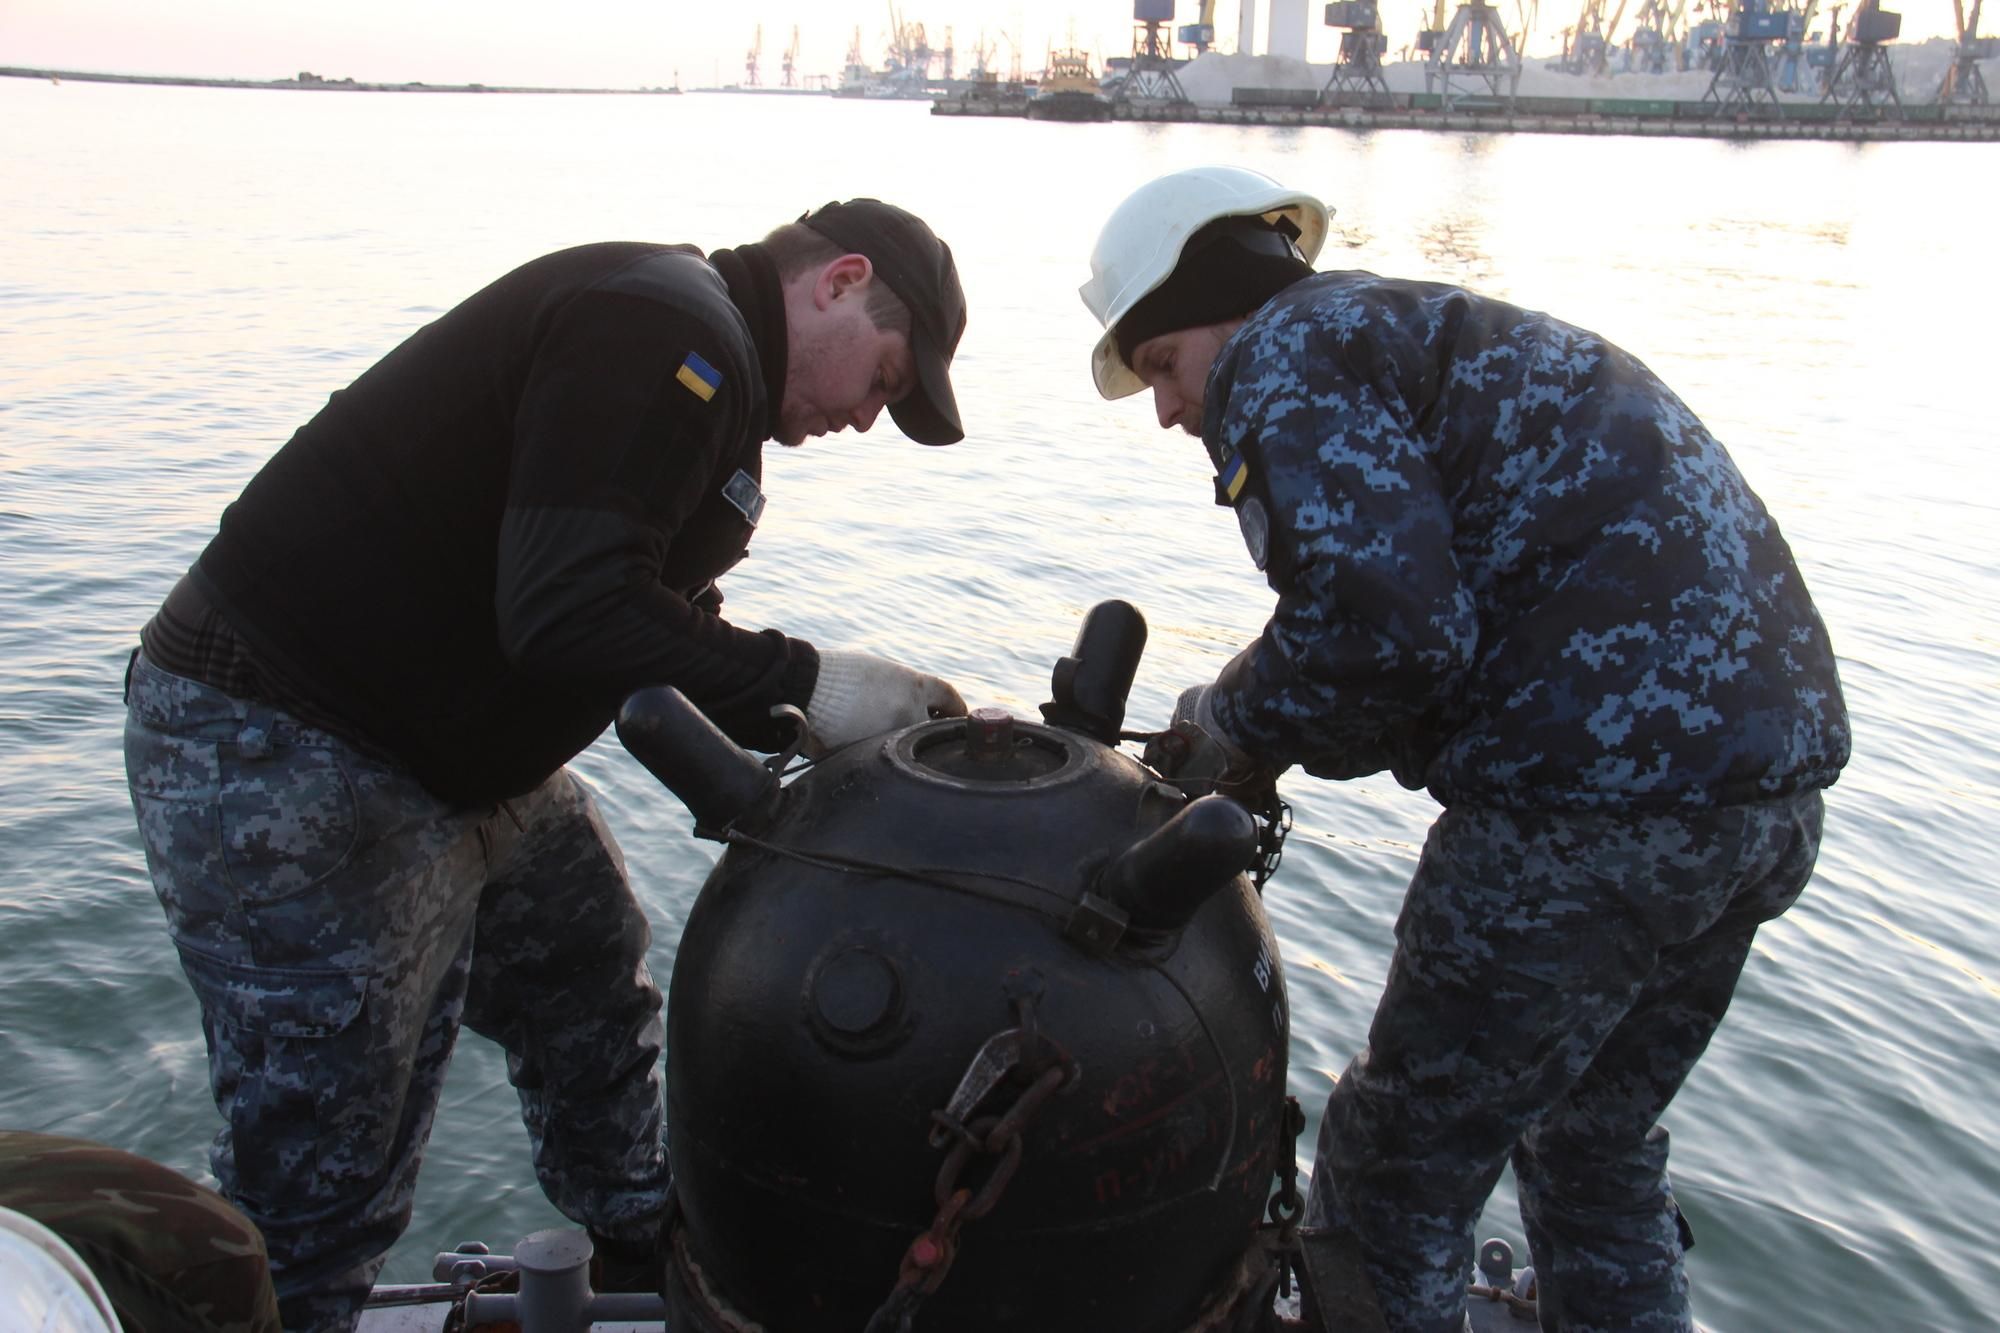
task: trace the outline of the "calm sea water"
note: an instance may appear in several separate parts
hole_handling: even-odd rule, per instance
[[[1763,144],[945,121],[916,105],[697,95],[676,98],[333,95],[0,83],[0,817],[0,1125],[85,1134],[201,1175],[214,1126],[196,1015],[142,868],[119,760],[119,676],[134,635],[245,479],[325,398],[406,334],[513,264],[565,244],[625,237],[733,244],[828,199],[875,193],[924,213],[959,253],[972,312],[956,375],[971,436],[960,448],[925,451],[884,429],[768,454],[769,510],[753,556],[727,583],[737,620],[913,660],[956,679],[968,699],[1031,714],[1087,606],[1112,595],[1136,602],[1153,625],[1131,717],[1153,720],[1253,635],[1270,605],[1192,440],[1157,431],[1144,404],[1098,401],[1085,368],[1095,329],[1074,294],[1097,223],[1141,179],[1200,161],[1242,162],[1319,191],[1340,210],[1323,264],[1463,282],[1598,330],[1648,360],[1717,430],[1784,526],[1835,636],[1856,731],[1856,760],[1832,795],[1821,870],[1799,907],[1763,932],[1729,1021],[1669,1116],[1678,1193],[1701,1240],[1691,1259],[1699,1317],[1714,1330],[1994,1328],[2000,1307],[2000,1041],[2000,511],[1990,484],[2000,366],[1991,339],[2000,146]],[[1383,779],[1335,784],[1287,780],[1299,825],[1269,895],[1297,1011],[1291,1083],[1312,1110],[1362,1039],[1389,960],[1391,925],[1433,805]],[[534,1185],[498,1052],[468,1034],[455,1060],[410,1230],[385,1275],[416,1281],[436,1248],[466,1237],[504,1243],[556,1219]],[[715,853],[679,805],[608,741],[577,763],[602,796],[656,930],[655,971],[670,972],[679,925]],[[1519,1239],[1506,1181],[1484,1229]]]

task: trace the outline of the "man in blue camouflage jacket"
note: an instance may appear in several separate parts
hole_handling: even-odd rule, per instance
[[[1702,422],[1636,359],[1582,329],[1449,286],[1310,269],[1328,225],[1324,205],[1253,171],[1211,166],[1143,185],[1106,222],[1082,296],[1104,327],[1092,371],[1107,399],[1152,389],[1160,425],[1200,434],[1254,561],[1279,598],[1261,637],[1175,707],[1179,746],[1150,753],[1184,782],[1251,794],[1292,764],[1333,779],[1386,771],[1442,804],[1404,902],[1386,989],[1362,1051],[1335,1086],[1322,1121],[1307,1220],[1355,1236],[1391,1328],[1458,1333],[1478,1211],[1511,1156],[1547,1330],[1689,1330],[1681,1220],[1669,1190],[1661,1115],[1721,1021],[1758,925],[1788,908],[1809,878],[1822,830],[1822,799],[1849,755],[1848,729],[1829,639],[1776,524]]]

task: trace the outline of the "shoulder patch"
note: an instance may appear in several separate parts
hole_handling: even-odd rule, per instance
[[[1228,449],[1224,456],[1224,464],[1219,477],[1219,488],[1229,501],[1234,502],[1241,493],[1249,478],[1249,470],[1247,462],[1241,454]]]
[[[752,528],[757,526],[766,503],[766,499],[757,482],[744,471],[739,469],[721,489],[722,497],[740,512]]]
[[[678,370],[676,376],[677,380],[704,402],[710,400],[722,382],[722,374],[698,354],[691,351]]]
[[[1239,526],[1248,551],[1256,568],[1261,571],[1266,570],[1269,562],[1269,544],[1270,538],[1269,519],[1263,504],[1255,495],[1243,500],[1236,510]]]

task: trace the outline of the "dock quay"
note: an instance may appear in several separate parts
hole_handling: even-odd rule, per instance
[[[429,84],[419,81],[391,82],[359,82],[351,78],[326,78],[304,70],[292,78],[261,80],[215,77],[127,74],[46,68],[0,66],[0,77],[56,83],[82,83],[204,88],[328,92],[607,95],[612,94],[680,94],[680,87],[609,88],[491,85],[480,83],[454,84]]]
[[[1379,94],[1368,104],[1322,104],[1315,95],[1291,90],[1238,88],[1230,106],[1166,101],[1114,101],[1111,121],[1286,127],[1316,126],[1357,131],[1400,129],[1455,133],[1523,133],[1761,140],[1884,141],[2000,141],[2000,104],[1891,104],[1868,107],[1812,102],[1740,104],[1629,99],[1455,97],[1448,106],[1439,94]],[[957,96],[934,101],[931,112],[939,116],[1022,117],[1020,102]]]

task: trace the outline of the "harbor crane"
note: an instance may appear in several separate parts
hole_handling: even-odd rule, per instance
[[[1901,13],[1880,9],[1878,0],[1860,0],[1851,18],[1846,39],[1821,101],[1841,106],[1870,108],[1880,105],[1902,105],[1886,44],[1900,36]]]
[[[1787,13],[1770,9],[1769,0],[1738,0],[1725,26],[1722,58],[1701,101],[1714,104],[1717,116],[1736,110],[1752,112],[1762,104],[1776,110],[1778,99],[1770,65],[1769,50],[1772,43],[1785,40],[1790,27]]]
[[[1839,60],[1842,4],[1834,4],[1831,8],[1826,40],[1822,42],[1809,39],[1805,54],[1806,62],[1813,75],[1818,91],[1824,93],[1831,85],[1831,78]]]
[[[921,22],[905,22],[892,1],[888,6],[891,32],[891,41],[888,58],[890,77],[920,88],[929,81],[932,53],[924,26]]]
[[[992,61],[998,47],[982,29],[976,42],[972,48],[973,65],[967,76],[974,81],[991,81],[996,77]]]
[[[1562,59],[1551,67],[1558,72],[1587,76],[1602,76],[1608,72],[1608,57],[1626,7],[1626,0],[1620,0],[1608,24],[1603,20],[1604,0],[1585,0],[1576,25],[1564,30],[1565,46]]]
[[[1443,108],[1449,110],[1453,104],[1452,75],[1463,75],[1483,81],[1490,96],[1512,99],[1516,95],[1521,71],[1521,56],[1505,29],[1497,9],[1482,0],[1465,0],[1456,10],[1449,24],[1418,33],[1418,49],[1429,54],[1425,74],[1426,92],[1439,91]],[[1437,17],[1442,19],[1442,0],[1438,2]]]
[[[1327,84],[1322,88],[1319,100],[1322,105],[1358,105],[1385,104],[1391,94],[1382,71],[1382,59],[1388,41],[1380,26],[1377,0],[1334,0],[1325,7],[1325,25],[1342,29],[1339,52]]]
[[[1177,37],[1182,44],[1193,48],[1197,57],[1207,52],[1215,43],[1214,15],[1217,0],[1202,0],[1197,21],[1193,24],[1183,25],[1178,29]],[[1245,0],[1245,4],[1253,1]]]
[[[1444,12],[1444,0],[1435,0],[1430,13],[1424,16],[1429,22],[1420,28],[1416,36],[1415,49],[1429,62],[1443,39],[1445,25]]]
[[[791,40],[782,57],[782,86],[786,88],[796,87],[796,71],[800,45],[800,34],[798,26],[793,25]]]
[[[1159,103],[1184,103],[1189,100],[1175,72],[1180,64],[1171,57],[1171,32],[1175,0],[1133,0],[1134,31],[1132,55],[1127,75],[1117,85],[1112,98],[1114,104],[1141,101]]]
[[[1642,0],[1626,50],[1626,68],[1630,71],[1654,74],[1667,73],[1671,53],[1675,54],[1674,67],[1679,68],[1678,56],[1680,20],[1688,0],[1678,0],[1670,6],[1667,0]]]
[[[1511,35],[1517,49],[1524,52],[1529,38],[1536,30],[1538,18],[1538,0],[1516,0],[1516,15],[1519,23],[1515,31]]]
[[[1961,0],[1953,0],[1956,40],[1952,63],[1947,70],[1935,100],[1942,103],[1989,105],[1988,91],[1978,61],[2000,56],[2000,38],[1979,38],[1977,32],[1983,0],[1974,0],[1968,16]]]
[[[1019,42],[1012,34],[1003,30],[1002,37],[1007,43],[1009,50],[1008,82],[1018,86],[1024,82],[1024,71],[1023,60]]]
[[[1802,10],[1787,11],[1787,39],[1776,53],[1774,79],[1779,90],[1788,94],[1802,91],[1800,84],[1802,70],[1810,72],[1812,65],[1806,43],[1812,21],[1817,11],[1818,0],[1807,0]]]
[[[747,53],[745,61],[745,87],[760,87],[759,63],[762,47],[761,23],[755,29],[753,43]]]
[[[1697,0],[1696,11],[1702,16],[1690,25],[1683,37],[1680,65],[1682,70],[1703,69],[1713,72],[1721,69],[1727,57],[1727,36],[1729,5],[1727,0]]]

